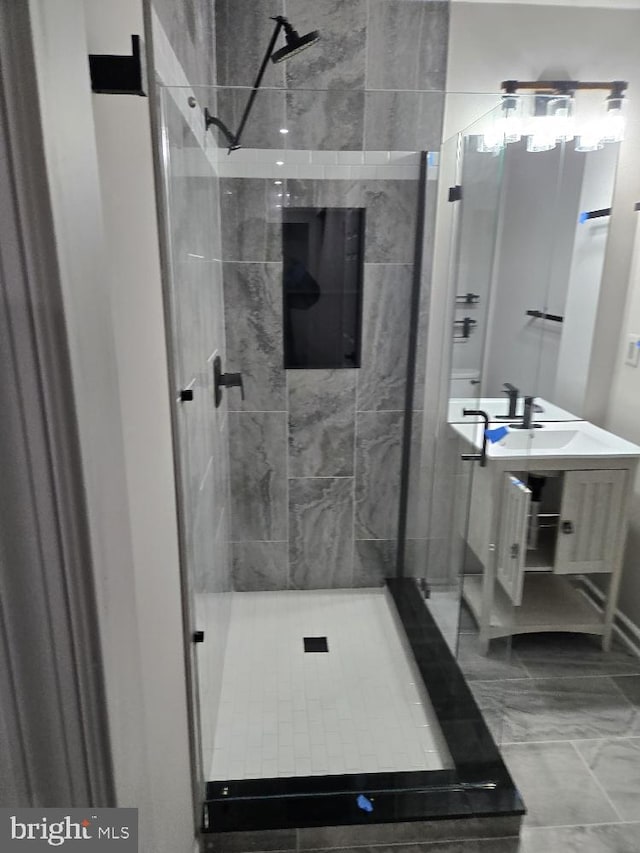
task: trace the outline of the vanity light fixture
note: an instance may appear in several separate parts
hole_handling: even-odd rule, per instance
[[[567,80],[543,81],[529,81],[507,80],[502,83],[503,93],[501,111],[478,139],[478,151],[497,153],[507,144],[517,141],[524,135],[527,139],[527,150],[532,152],[551,151],[558,142],[565,143],[575,139],[576,151],[593,151],[602,148],[605,144],[619,142],[624,138],[625,117],[624,113],[626,81],[590,82]],[[581,103],[579,92],[601,90],[609,93],[597,115],[590,114]],[[524,92],[531,93],[532,108],[530,117],[525,117],[525,99],[520,95]]]

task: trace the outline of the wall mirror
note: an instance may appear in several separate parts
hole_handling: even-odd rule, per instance
[[[456,216],[451,251],[455,292],[449,296],[454,300],[450,395],[452,399],[478,398],[495,400],[496,415],[503,399],[504,413],[508,412],[508,394],[517,395],[520,415],[525,396],[536,396],[536,407],[547,407],[546,418],[553,419],[553,406],[582,418],[608,233],[620,143],[569,139],[537,139],[530,132],[511,142],[492,146],[492,134],[501,115],[499,107],[458,137],[458,172],[462,196]],[[450,420],[461,416],[461,405],[451,407]]]

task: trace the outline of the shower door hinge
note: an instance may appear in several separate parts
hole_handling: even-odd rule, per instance
[[[93,93],[112,94],[125,94],[146,96],[145,64],[143,60],[142,42],[139,35],[132,35],[132,56],[89,54],[89,61],[91,85]]]
[[[449,192],[448,201],[452,202],[461,200],[462,196],[462,185],[456,185],[449,188]]]

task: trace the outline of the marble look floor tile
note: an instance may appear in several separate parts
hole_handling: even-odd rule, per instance
[[[396,550],[397,544],[395,540],[355,540],[354,575],[353,582],[355,587],[368,587],[383,586],[386,578],[395,577],[396,573]]]
[[[394,539],[397,535],[399,490],[403,412],[359,412],[357,418],[356,449],[356,539]]]
[[[444,89],[447,51],[448,13],[448,2],[417,2],[413,0],[371,0],[368,30],[368,50],[367,89],[413,90],[420,89]],[[407,63],[407,56],[415,57],[416,61]]]
[[[286,108],[287,146],[293,149],[318,150],[361,150],[363,145],[364,123],[364,91],[342,91],[330,90],[328,91],[288,91],[286,97]]]
[[[640,714],[617,689],[612,679],[605,677],[566,678],[508,680],[496,682],[478,682],[470,684],[472,691],[489,724],[496,732],[503,743],[537,741],[573,740],[640,735]]]
[[[551,828],[533,828],[525,827],[522,832],[518,853],[636,853],[640,848],[640,823],[622,825],[574,826],[555,829]]]
[[[211,836],[203,835],[206,853],[275,853],[275,851],[293,851],[297,849],[295,828],[290,830],[269,830],[223,833],[217,833]]]
[[[625,738],[594,741],[587,741],[574,744],[576,748],[604,790],[623,820],[640,821],[640,738]]]
[[[567,743],[537,744],[511,744],[502,747],[502,754],[528,809],[524,824],[531,826],[554,826],[610,822],[617,820],[617,815],[599,786],[589,772],[571,744]]]
[[[227,363],[222,366],[223,372],[241,372],[244,385],[244,401],[238,388],[223,391],[230,409],[243,411],[284,411],[286,407],[286,380],[282,357],[282,269],[280,264],[244,263],[228,263],[223,265],[227,355]]]
[[[329,826],[299,829],[298,834],[298,851],[332,850],[339,851],[363,847],[380,853],[398,850],[397,845],[411,845],[412,853],[440,853],[440,845],[453,844],[459,845],[449,850],[445,847],[446,853],[465,853],[469,850],[476,853],[473,844],[482,843],[496,846],[480,847],[481,853],[513,853],[513,839],[502,836],[514,836],[518,832],[513,818],[496,817],[492,818],[471,818],[346,826]]]
[[[472,681],[487,681],[520,678],[527,678],[528,674],[516,653],[512,650],[510,638],[501,638],[492,640],[489,653],[485,655],[479,650],[478,634],[466,633],[459,636],[457,660],[460,667],[467,680]]]
[[[618,687],[635,707],[640,708],[640,676],[626,676],[613,678],[613,680]]]
[[[355,394],[356,370],[289,370],[288,375],[289,445],[289,473],[291,477],[352,476],[354,464],[355,418]]]
[[[341,0],[325,0],[321,5],[314,0],[287,0],[287,14],[301,34],[314,30],[320,31],[320,43],[306,51],[302,61],[286,62],[286,79],[288,88],[345,89],[364,89],[365,78],[367,0],[351,0],[346,4]]]
[[[290,582],[294,589],[319,589],[351,586],[353,577],[353,478],[308,478],[289,480],[290,546]]]
[[[599,638],[576,634],[561,634],[555,633],[527,635],[514,638],[514,648],[532,676],[549,677],[588,675],[623,675],[640,674],[640,660],[616,642],[610,652],[603,652]]]
[[[365,264],[364,275],[362,346],[361,368],[357,371],[358,381],[358,406],[361,411],[388,410],[402,410],[405,403],[409,329],[411,310],[413,264]]]
[[[236,542],[231,544],[233,589],[237,591],[253,591],[284,590],[288,588],[288,542]]]
[[[256,412],[229,412],[229,429],[232,541],[257,540],[281,541],[287,539],[287,480],[286,468],[287,436],[286,413]]]

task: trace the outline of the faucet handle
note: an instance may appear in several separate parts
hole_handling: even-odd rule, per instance
[[[515,386],[508,382],[503,383],[503,393],[504,393],[510,396],[513,395],[517,397],[519,393],[519,391]]]

